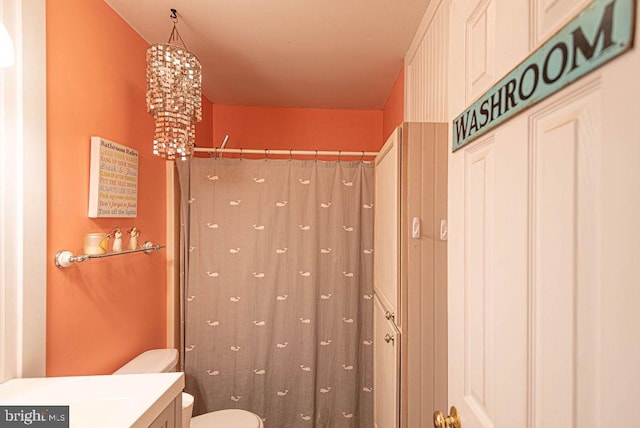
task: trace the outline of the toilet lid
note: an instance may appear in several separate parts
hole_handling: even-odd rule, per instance
[[[191,419],[191,428],[261,428],[263,425],[261,419],[256,415],[248,411],[239,409],[227,409],[225,410],[216,411],[197,416]]]

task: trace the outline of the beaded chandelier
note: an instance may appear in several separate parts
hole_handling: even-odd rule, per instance
[[[201,91],[201,66],[197,57],[188,51],[176,27],[177,19],[176,9],[171,9],[172,14],[173,28],[169,40],[166,44],[154,44],[147,49],[147,89],[146,96],[147,110],[155,119],[155,128],[153,154],[172,160],[178,158],[184,160],[192,155],[195,142],[195,124],[202,120]],[[179,41],[183,46],[175,45]]]

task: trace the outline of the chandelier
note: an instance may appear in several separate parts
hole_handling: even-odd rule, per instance
[[[178,158],[184,160],[192,155],[195,142],[195,124],[202,120],[201,91],[201,66],[197,57],[188,51],[176,27],[177,11],[171,8],[173,27],[168,43],[164,44],[154,44],[147,49],[147,87],[146,98],[147,110],[155,119],[155,129],[153,151],[155,155],[172,160]],[[183,46],[176,45],[179,41]]]

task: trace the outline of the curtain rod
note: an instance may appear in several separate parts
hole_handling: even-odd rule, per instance
[[[196,147],[193,152],[211,153],[215,154],[220,153],[252,154],[261,154],[267,157],[271,155],[306,156],[322,156],[355,157],[374,157],[378,155],[378,152],[354,151],[330,151],[308,150],[282,150],[260,149],[241,149],[223,148],[200,148]]]

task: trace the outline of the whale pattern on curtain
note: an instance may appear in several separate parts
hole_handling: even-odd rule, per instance
[[[184,212],[189,213],[185,244],[186,263],[184,361],[187,390],[195,396],[194,415],[227,408],[246,409],[259,415],[267,427],[373,427],[372,319],[373,313],[373,164],[362,162],[194,158],[188,162],[178,162]]]

